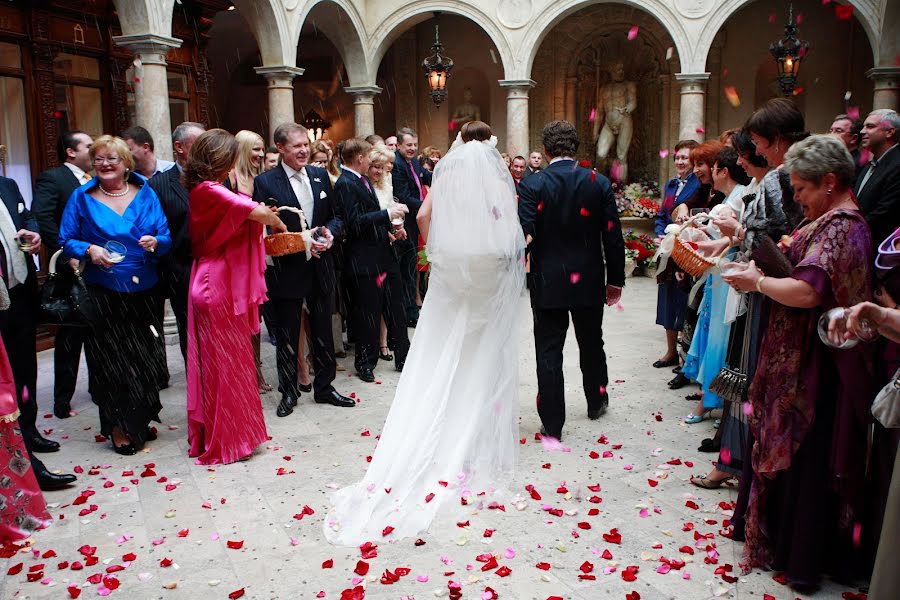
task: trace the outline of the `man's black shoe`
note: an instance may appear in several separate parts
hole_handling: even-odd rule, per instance
[[[297,405],[297,399],[285,395],[282,398],[277,408],[276,413],[277,417],[285,417],[289,415],[293,412],[293,408]]]
[[[355,400],[344,396],[334,390],[326,394],[315,398],[315,402],[321,404],[330,404],[339,407],[352,407],[356,406]]]
[[[60,446],[58,442],[45,438],[36,433],[30,437],[28,441],[28,446],[32,452],[43,453],[59,452]]]
[[[375,381],[374,372],[370,369],[360,369],[356,372],[358,376],[362,381],[371,383]]]
[[[77,480],[76,476],[71,474],[55,474],[51,472],[38,460],[37,463],[32,465],[36,480],[39,486],[42,491],[50,491],[62,489],[76,482]]]

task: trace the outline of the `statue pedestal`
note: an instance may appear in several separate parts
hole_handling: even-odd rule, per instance
[[[651,218],[627,217],[620,217],[620,222],[623,232],[628,229],[632,229],[637,235],[646,234],[655,237],[655,219]]]

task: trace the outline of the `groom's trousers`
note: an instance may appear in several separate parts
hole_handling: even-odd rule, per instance
[[[571,314],[579,349],[584,392],[589,410],[600,408],[607,400],[606,387],[608,383],[608,374],[602,334],[603,305],[591,307],[567,309],[533,308],[538,387],[538,412],[547,435],[560,439],[565,419],[565,399],[563,369],[563,350],[569,324],[569,314]]]

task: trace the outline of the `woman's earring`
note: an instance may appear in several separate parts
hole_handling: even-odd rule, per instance
[[[832,188],[828,188],[826,191],[827,195],[830,196],[832,195],[833,191],[833,189]]]

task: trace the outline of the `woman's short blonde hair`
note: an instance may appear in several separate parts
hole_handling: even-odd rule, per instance
[[[389,163],[394,161],[395,153],[388,148],[384,143],[380,143],[373,146],[369,153],[369,158],[372,163],[378,162],[381,163]]]
[[[126,170],[126,174],[135,170],[135,162],[132,154],[126,142],[120,137],[109,135],[102,135],[94,140],[89,150],[89,155],[92,163],[97,153],[101,150],[110,149],[116,152],[121,159]]]
[[[439,160],[442,156],[442,151],[438,148],[434,146],[429,146],[424,149],[423,154],[426,158],[431,158],[431,154],[437,154]]]
[[[810,136],[792,145],[785,155],[784,160],[785,169],[799,177],[819,186],[827,173],[834,173],[838,186],[843,189],[848,188],[852,183],[855,176],[855,165],[851,155],[841,140],[829,134],[822,134]]]

